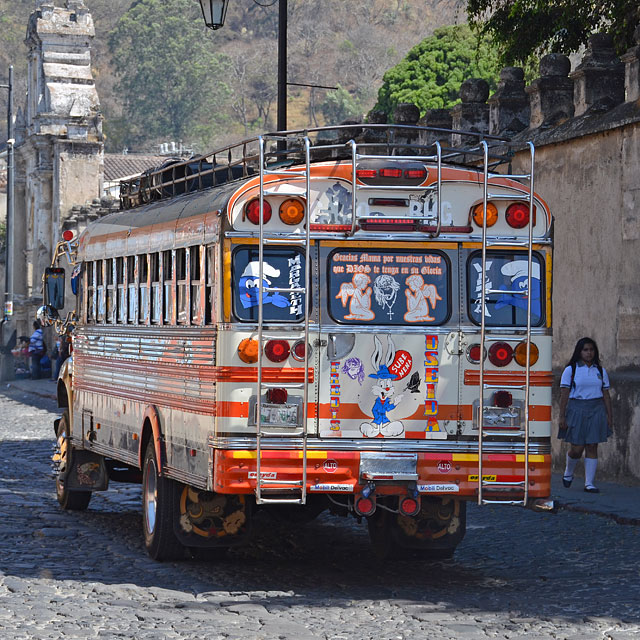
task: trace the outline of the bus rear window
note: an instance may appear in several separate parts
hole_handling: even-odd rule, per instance
[[[233,254],[233,289],[234,313],[242,321],[254,322],[258,320],[260,265],[258,247],[239,247]],[[304,254],[296,248],[286,247],[281,248],[265,248],[263,255],[263,287],[268,288],[297,289],[305,287],[305,261]],[[263,321],[298,322],[304,320],[305,295],[299,291],[275,292],[263,291]]]
[[[485,322],[487,326],[527,326],[527,303],[528,261],[526,252],[504,251],[488,251],[486,261],[486,288],[501,293],[490,293],[485,295]],[[469,299],[469,317],[476,324],[481,324],[482,260],[481,252],[474,252],[468,261],[467,272]],[[540,326],[543,321],[543,262],[538,254],[533,254],[532,267],[532,295],[531,304],[532,326]]]
[[[385,251],[337,250],[330,254],[328,262],[328,302],[330,315],[336,322],[350,324],[399,325],[439,325],[446,322],[450,314],[450,285],[449,264],[445,255],[438,252],[416,252],[389,250]]]

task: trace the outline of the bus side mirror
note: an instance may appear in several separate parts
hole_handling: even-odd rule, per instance
[[[49,267],[45,269],[44,278],[44,305],[52,307],[54,309],[60,309],[64,308],[65,280],[65,269],[57,267]]]
[[[59,317],[58,311],[53,307],[49,305],[44,305],[39,307],[36,314],[36,318],[40,321],[40,323],[43,327],[54,326]]]

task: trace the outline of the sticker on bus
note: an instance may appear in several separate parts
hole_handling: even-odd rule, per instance
[[[418,491],[422,493],[447,493],[452,492],[456,493],[460,491],[459,486],[454,483],[434,483],[432,484],[418,484],[417,487]]]
[[[488,482],[496,482],[497,476],[495,475],[483,475],[483,481]],[[477,482],[478,480],[478,476],[477,474],[473,474],[468,476],[468,481],[473,482]]]
[[[328,483],[326,484],[315,484],[310,486],[309,491],[328,492],[354,492],[354,485],[350,484],[332,484]]]

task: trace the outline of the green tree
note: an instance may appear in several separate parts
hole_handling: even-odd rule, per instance
[[[469,18],[480,33],[488,35],[499,48],[504,62],[511,64],[524,61],[533,54],[538,55],[549,52],[566,53],[574,52],[587,43],[589,36],[598,31],[606,31],[612,34],[617,51],[621,53],[634,44],[633,32],[640,20],[640,13],[637,0],[530,0],[467,0],[467,10]]]
[[[498,55],[484,41],[473,34],[469,26],[465,24],[443,27],[435,30],[433,34],[411,49],[402,61],[384,74],[375,109],[382,110],[390,117],[398,103],[405,102],[412,103],[419,107],[422,116],[427,109],[452,107],[459,99],[459,92],[462,82],[470,78],[483,78],[489,83],[491,90],[495,89],[499,74],[499,66]]]
[[[320,109],[324,117],[325,121],[328,125],[337,124],[349,118],[362,115],[362,108],[358,100],[351,95],[346,89],[338,85],[337,89],[329,92],[320,106]]]
[[[137,0],[119,20],[109,39],[109,45],[119,79],[117,87],[125,106],[123,117],[112,126],[116,137],[130,145],[140,145],[148,141],[173,139],[206,143],[221,122],[220,111],[230,92],[225,82],[228,69],[228,58],[213,52],[197,3],[192,0]]]

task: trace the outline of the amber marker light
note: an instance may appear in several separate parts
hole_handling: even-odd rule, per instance
[[[282,221],[283,222],[288,225],[295,225],[300,223],[304,216],[304,212],[305,208],[303,203],[301,201],[294,199],[288,199],[283,201],[279,209],[279,216]]]
[[[527,345],[526,341],[522,341],[516,346],[515,351],[515,360],[520,366],[525,367],[526,365],[526,359]],[[534,343],[531,343],[530,352],[530,365],[533,366],[537,362],[539,355],[539,351],[537,347]]]
[[[492,203],[488,201],[487,206],[487,227],[491,227],[497,222],[498,214],[496,206]],[[473,208],[472,216],[475,224],[481,227],[483,226],[484,206],[481,202]]]
[[[238,355],[241,360],[246,363],[257,363],[259,351],[258,346],[258,341],[250,338],[245,338],[240,343],[238,347]]]

